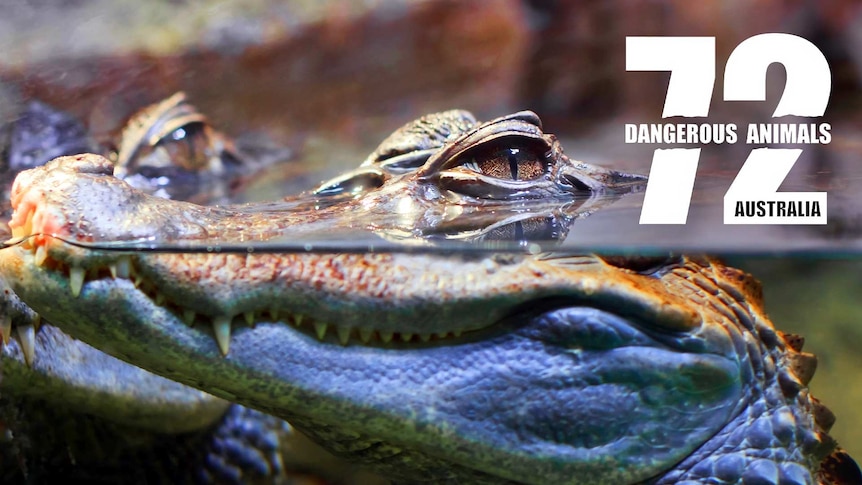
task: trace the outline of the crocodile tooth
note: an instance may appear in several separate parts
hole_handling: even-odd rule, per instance
[[[183,312],[183,320],[186,324],[191,326],[194,322],[196,317],[196,315],[194,311],[189,309],[184,309]]]
[[[373,329],[361,328],[359,328],[359,335],[362,342],[367,344],[370,340],[373,335],[374,331]]]
[[[271,321],[275,322],[279,320],[279,310],[277,309],[270,308],[267,312]]]
[[[41,266],[47,258],[47,248],[43,245],[39,245],[36,249],[34,259],[34,261],[37,266]]]
[[[324,323],[319,322],[315,322],[314,325],[315,330],[317,337],[319,340],[323,340],[324,337],[326,333],[327,327],[328,325]]]
[[[411,333],[401,333],[400,336],[401,340],[405,342],[407,342],[411,340],[413,336],[413,334]]]
[[[349,327],[341,326],[337,326],[337,332],[339,341],[342,346],[347,345],[352,329]]]
[[[445,332],[439,332],[436,334],[438,338],[443,339],[447,337],[449,332],[443,331]]]
[[[393,332],[389,331],[379,331],[379,336],[380,334],[381,339],[384,343],[388,343],[392,341],[393,337]]]
[[[111,275],[113,279],[116,279],[117,277],[117,268],[116,264],[111,263],[110,265],[109,263],[109,270]]]
[[[34,325],[34,330],[37,331],[40,329],[41,325],[41,315],[37,314],[33,317],[32,322],[33,327]]]
[[[213,322],[213,330],[220,350],[223,355],[227,355],[229,350],[231,327],[231,318],[222,316],[223,317],[216,317]]]
[[[28,366],[32,365],[35,353],[35,331],[33,325],[28,324],[26,325],[20,325],[16,327],[18,338],[20,342],[22,351],[24,355],[25,361]]]
[[[140,287],[141,283],[143,282],[143,278],[141,275],[135,274],[133,283],[136,289]]]
[[[11,334],[12,326],[11,316],[7,315],[3,315],[0,321],[0,336],[4,345],[8,345]]]
[[[163,305],[165,301],[165,296],[163,293],[159,292],[155,295],[154,301],[157,306],[163,306]]]
[[[453,332],[453,336],[457,338],[461,336],[462,332],[463,331],[459,329],[454,331]]]
[[[129,256],[125,256],[119,258],[115,265],[116,269],[116,276],[124,279],[128,279],[130,275],[131,262]]]
[[[432,335],[433,334],[427,333],[429,334],[424,334],[420,333],[419,336],[421,341],[424,342],[429,342]]]
[[[304,317],[300,314],[295,314],[293,317],[294,326],[295,324],[297,327],[301,326]]]
[[[15,240],[19,238],[21,238],[25,236],[24,232],[23,227],[19,226],[12,228],[12,236],[11,240]]]
[[[254,312],[248,311],[250,312],[244,312],[244,319],[246,323],[251,327],[254,323],[255,319],[254,318]]]
[[[85,271],[83,268],[76,266],[72,266],[70,269],[70,286],[72,295],[75,297],[79,296],[82,288],[85,276]]]

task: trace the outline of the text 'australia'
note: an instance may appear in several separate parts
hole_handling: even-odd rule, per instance
[[[819,201],[770,201],[759,200],[755,201],[736,201],[735,217],[821,217],[821,209]]]

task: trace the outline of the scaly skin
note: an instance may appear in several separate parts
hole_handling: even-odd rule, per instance
[[[526,113],[449,135],[421,166],[402,176],[382,167],[370,178],[364,168],[357,198],[339,198],[322,210],[294,206],[291,213],[212,209],[150,198],[111,176],[108,162],[90,155],[60,159],[18,178],[13,194],[14,216],[11,226],[15,235],[36,235],[0,254],[0,267],[23,300],[76,337],[159,374],[288,419],[330,450],[400,480],[468,483],[815,483],[822,462],[836,447],[827,434],[833,418],[806,390],[816,362],[793,338],[784,338],[762,313],[759,288],[747,275],[706,259],[678,258],[650,261],[582,255],[298,254],[126,253],[66,244],[140,239],[174,243],[205,242],[215,233],[228,241],[263,241],[299,233],[308,226],[331,224],[400,234],[411,225],[430,232],[434,213],[487,211],[493,200],[521,201],[526,197],[590,200],[598,191],[625,190],[639,180],[569,161]],[[522,141],[524,133],[551,153],[541,175],[527,184],[482,179],[470,170],[497,171],[478,151],[489,138],[495,143]],[[320,195],[355,185],[349,176],[321,186]],[[381,216],[398,208],[406,199],[411,204],[393,220]],[[524,172],[536,172],[528,156]]]

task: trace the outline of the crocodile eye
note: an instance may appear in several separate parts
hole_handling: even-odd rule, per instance
[[[174,130],[157,142],[156,148],[162,148],[167,152],[168,158],[176,165],[188,170],[193,171],[206,166],[209,161],[208,146],[208,137],[204,124],[195,122],[187,124]]]
[[[544,156],[531,147],[521,145],[500,147],[499,145],[486,148],[482,148],[472,153],[469,159],[462,166],[487,176],[507,180],[515,180],[528,181],[537,179],[546,173],[548,165]]]

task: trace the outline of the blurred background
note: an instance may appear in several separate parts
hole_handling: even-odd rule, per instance
[[[715,35],[717,47],[717,83],[709,121],[745,123],[768,122],[783,85],[783,68],[769,68],[769,99],[762,103],[722,103],[721,76],[724,60],[740,41],[761,32],[790,32],[814,42],[828,58],[833,74],[832,98],[824,120],[833,124],[831,145],[808,148],[787,183],[808,190],[843,190],[843,199],[830,198],[830,222],[822,237],[853,238],[862,234],[862,196],[855,197],[862,149],[859,112],[862,77],[862,4],[855,0],[606,1],[590,0],[392,0],[386,1],[164,0],[141,2],[126,0],[3,0],[0,21],[0,123],[15,120],[30,99],[39,99],[80,119],[97,141],[107,143],[135,110],[182,90],[219,130],[234,136],[249,136],[292,150],[294,161],[279,176],[292,179],[295,189],[307,188],[341,170],[355,166],[393,129],[424,113],[459,107],[471,110],[484,120],[520,109],[534,109],[543,119],[546,131],[560,135],[570,157],[648,174],[654,146],[623,144],[623,123],[659,122],[667,84],[667,73],[625,72],[625,37],[633,35]],[[862,256],[853,252],[793,258],[730,258],[730,262],[749,270],[763,281],[768,311],[780,329],[806,336],[806,349],[817,354],[821,363],[811,389],[839,417],[832,433],[858,460],[862,455],[862,359]],[[701,168],[705,173],[734,174],[751,148],[740,144],[730,147],[705,147]]]

